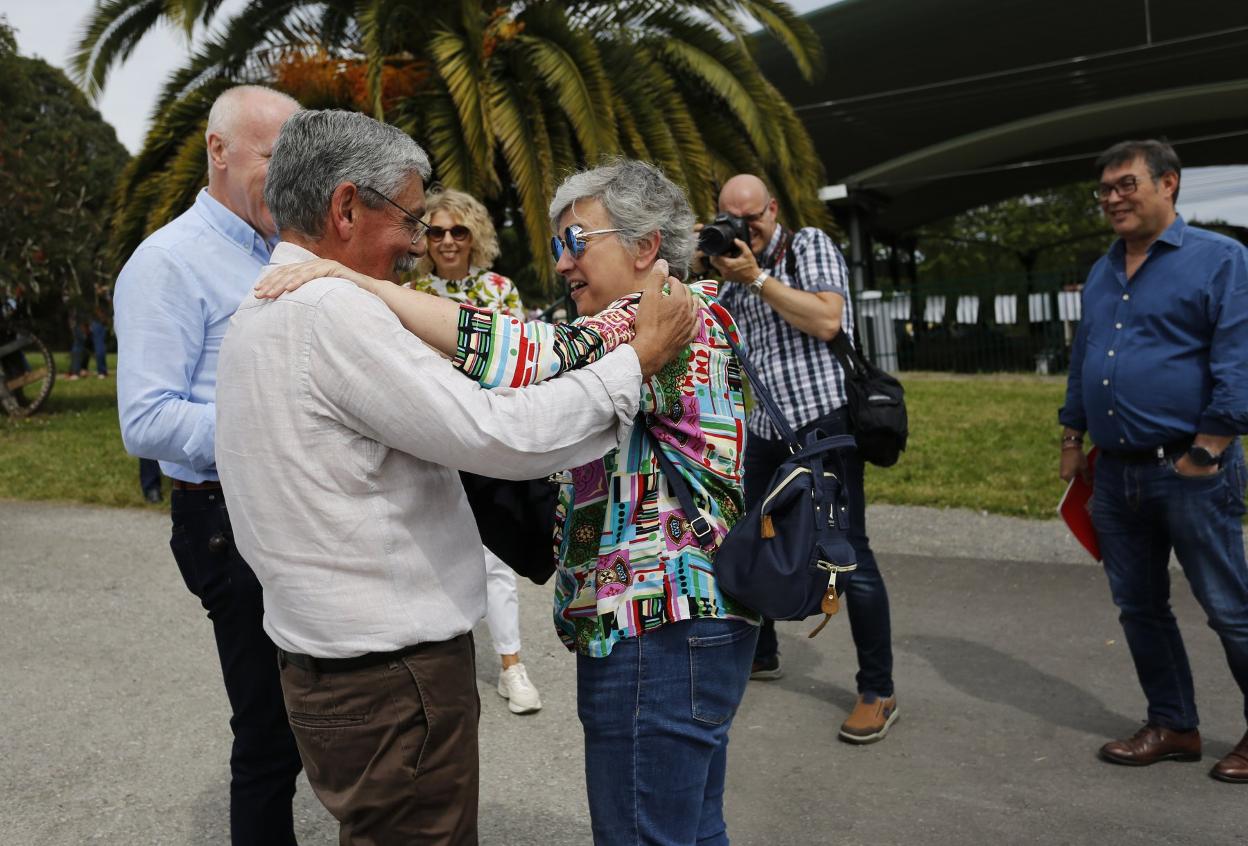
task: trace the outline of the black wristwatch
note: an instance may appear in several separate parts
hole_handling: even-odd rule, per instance
[[[1192,464],[1198,467],[1205,468],[1217,465],[1220,461],[1220,455],[1214,453],[1204,446],[1197,445],[1193,445],[1187,450],[1187,455]]]

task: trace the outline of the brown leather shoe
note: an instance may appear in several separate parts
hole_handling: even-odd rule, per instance
[[[1209,772],[1212,777],[1219,780],[1232,783],[1248,783],[1248,732],[1243,737],[1232,751],[1218,762]]]
[[[1201,757],[1201,740],[1198,730],[1178,732],[1147,723],[1130,738],[1107,743],[1100,748],[1100,756],[1104,761],[1129,766],[1147,766],[1163,760],[1198,761]]]

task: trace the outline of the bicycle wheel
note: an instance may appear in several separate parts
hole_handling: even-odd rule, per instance
[[[38,338],[24,330],[18,330],[13,344],[4,345],[9,350],[0,360],[7,396],[0,392],[0,401],[10,416],[26,416],[38,410],[46,400],[52,390],[56,373],[55,363],[49,350]]]

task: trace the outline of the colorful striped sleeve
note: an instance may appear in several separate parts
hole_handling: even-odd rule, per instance
[[[538,321],[526,322],[503,313],[462,306],[459,315],[457,348],[451,363],[459,370],[485,387],[523,387],[587,365],[632,339],[637,297],[633,296],[616,302],[593,317],[581,318],[571,324],[555,324]]]

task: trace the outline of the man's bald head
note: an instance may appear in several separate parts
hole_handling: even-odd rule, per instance
[[[776,217],[778,206],[763,180],[752,174],[739,174],[726,181],[719,194],[719,210],[747,220],[750,231],[750,249],[757,256],[764,252],[771,240],[777,225]]]
[[[739,174],[729,179],[722,187],[719,197],[720,208],[724,210],[726,202],[736,205],[743,204],[758,209],[771,198],[766,185],[760,178],[752,174]]]
[[[208,161],[208,193],[267,239],[277,231],[263,201],[264,181],[272,148],[283,123],[300,107],[298,102],[286,94],[262,86],[244,85],[225,90],[214,102],[209,114],[205,137]]]

